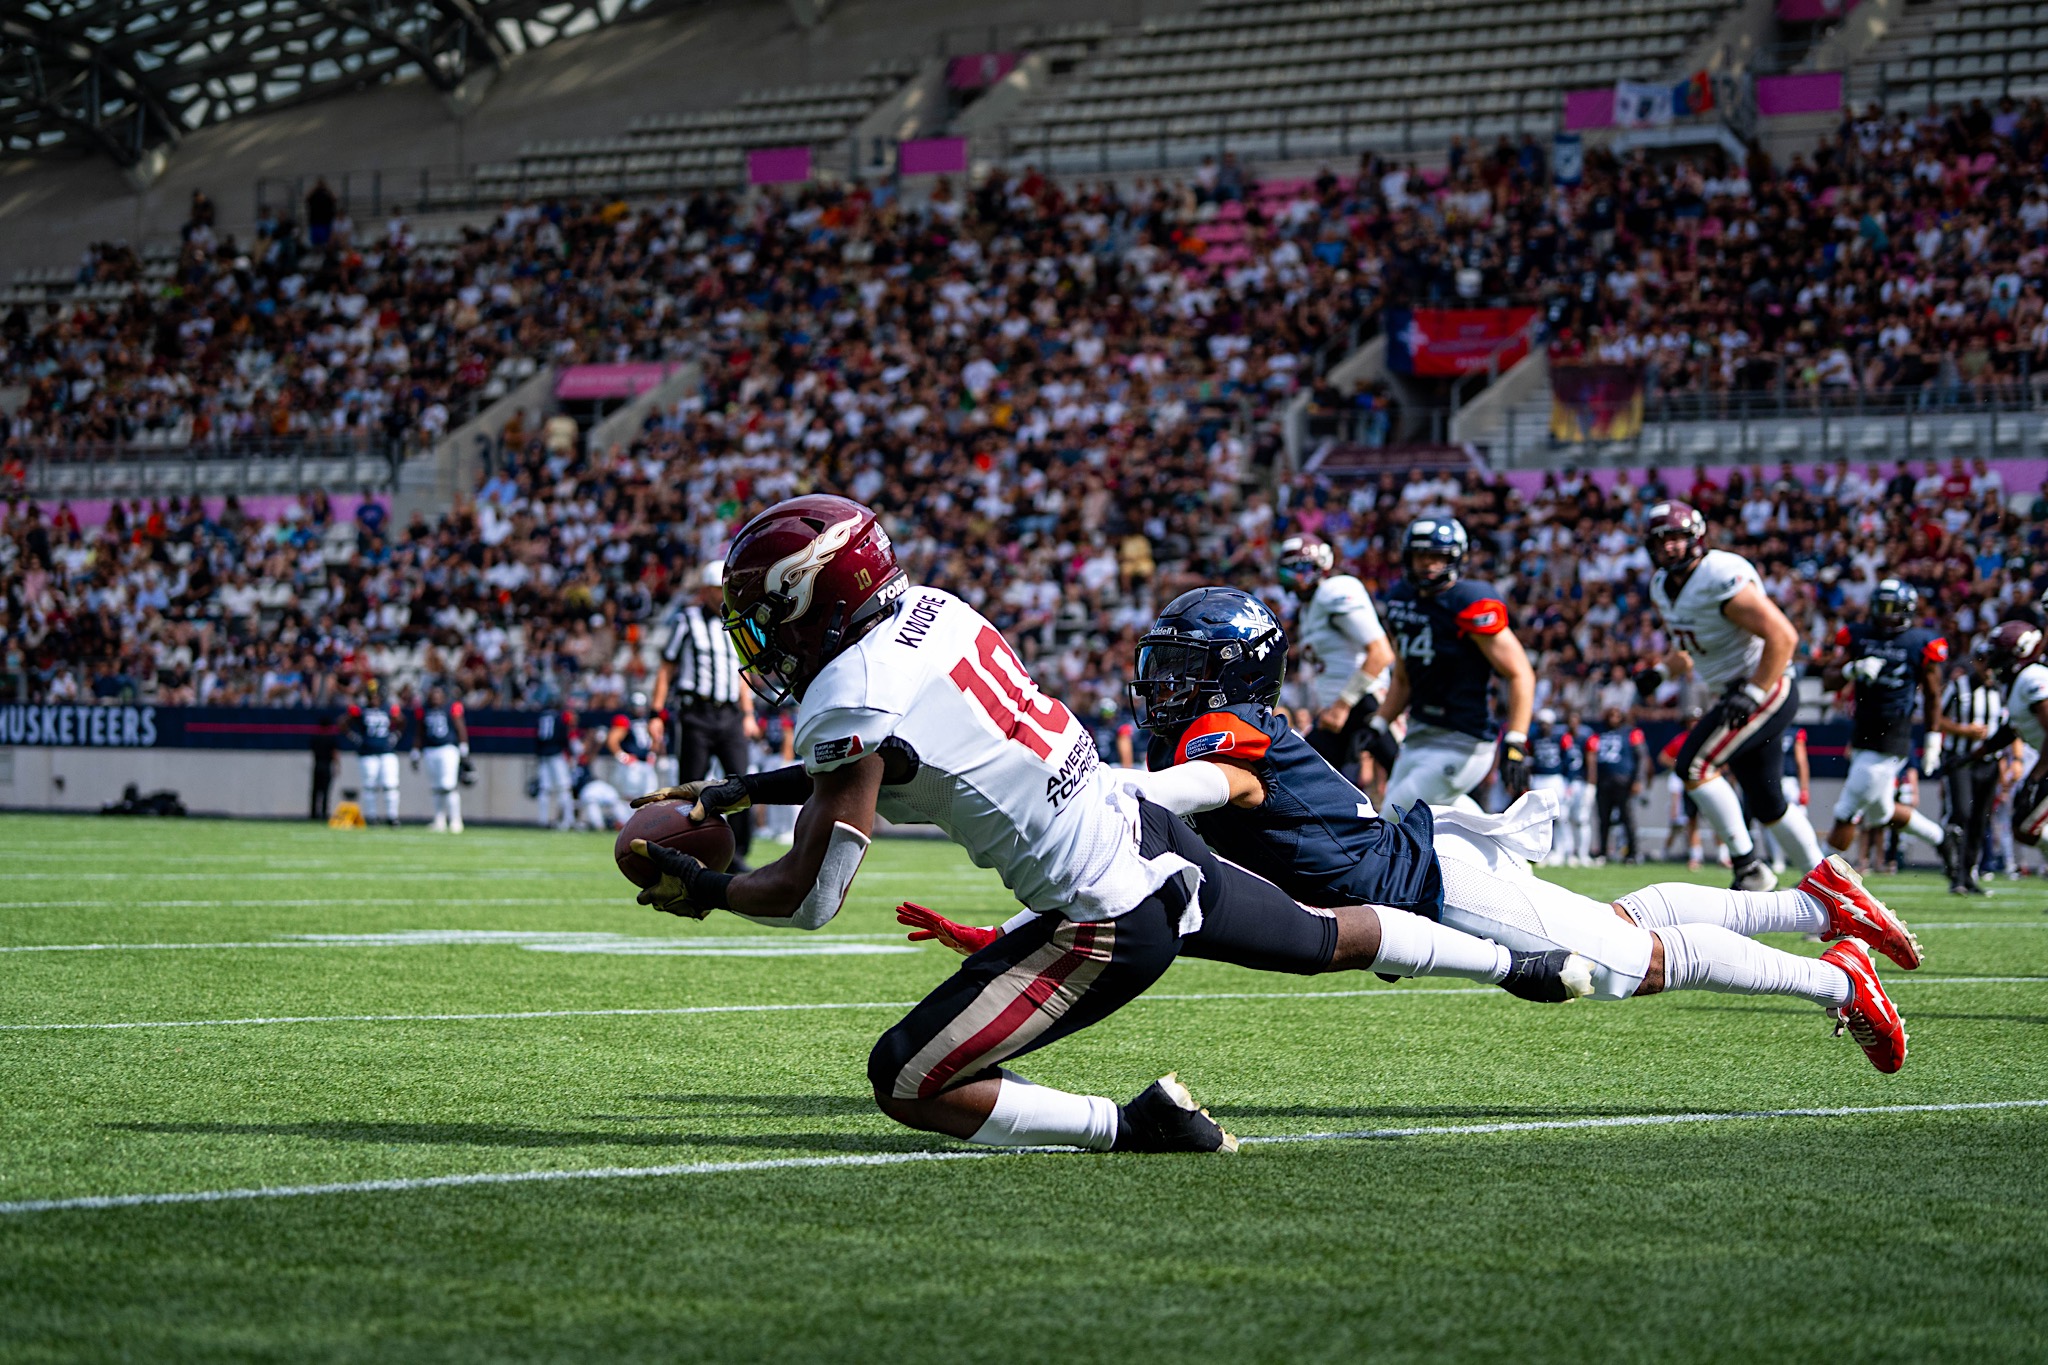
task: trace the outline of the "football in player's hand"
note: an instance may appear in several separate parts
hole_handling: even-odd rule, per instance
[[[631,851],[632,842],[639,839],[693,856],[713,871],[723,872],[731,865],[735,852],[734,836],[723,818],[713,815],[700,823],[690,817],[690,804],[676,801],[659,801],[636,809],[618,835],[615,846],[615,860],[624,877],[643,889],[657,883],[661,874],[649,860]]]

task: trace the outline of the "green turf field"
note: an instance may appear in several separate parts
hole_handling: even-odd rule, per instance
[[[901,945],[889,908],[907,896],[984,923],[1009,913],[1000,884],[936,842],[878,844],[847,912],[821,936],[776,935],[725,916],[697,926],[635,907],[601,837],[476,829],[461,837],[223,823],[0,817],[0,1198],[0,1359],[1073,1361],[1362,1359],[2039,1360],[2048,1355],[2048,1107],[2048,1053],[2048,900],[2037,881],[1964,905],[1921,876],[1877,886],[1916,923],[1929,957],[1918,975],[1887,970],[1914,1037],[1906,1071],[1882,1078],[1808,1006],[1701,994],[1545,1009],[1455,982],[1387,987],[1366,974],[1296,980],[1190,961],[1110,1023],[1028,1059],[1034,1079],[1123,1098],[1171,1068],[1247,1143],[1237,1158],[996,1155],[895,1129],[867,1101],[863,1061],[874,1037],[950,968],[950,953]],[[1563,874],[1596,895],[1652,879],[1616,869]],[[168,1203],[148,1196],[253,1191],[283,1194]]]

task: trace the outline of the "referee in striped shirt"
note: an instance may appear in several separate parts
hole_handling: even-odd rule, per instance
[[[679,783],[705,779],[715,757],[728,777],[751,771],[749,743],[760,736],[751,689],[742,681],[739,658],[722,623],[723,563],[713,560],[700,569],[694,600],[680,610],[666,645],[652,700],[653,711],[661,715],[670,704]],[[727,815],[735,839],[735,868],[742,867],[751,842],[751,814],[743,810]]]
[[[1991,893],[1978,882],[1977,872],[1993,813],[2000,769],[1996,761],[1984,761],[1944,772],[1947,822],[1964,830],[1964,844],[1960,880],[1950,887],[1953,894],[1983,896]],[[1968,728],[1951,739],[1960,756],[2002,727],[2008,717],[2003,695],[1987,671],[1982,650],[1973,650],[1969,666],[1950,680],[1940,697],[1940,716]]]

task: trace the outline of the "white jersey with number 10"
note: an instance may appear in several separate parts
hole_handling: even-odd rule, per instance
[[[1666,625],[1674,646],[1690,655],[1702,683],[1710,690],[1718,692],[1734,681],[1751,677],[1763,653],[1763,639],[1732,623],[1721,610],[1746,585],[1762,585],[1756,570],[1745,558],[1725,551],[1709,550],[1693,569],[1674,599],[1668,594],[1667,573],[1661,570],[1653,577],[1650,595]]]
[[[806,690],[796,718],[796,751],[813,775],[856,761],[891,745],[916,761],[916,774],[907,782],[883,787],[877,810],[891,822],[935,825],[965,849],[976,864],[995,869],[1026,908],[1079,921],[1102,921],[1128,912],[1176,875],[1197,876],[1193,865],[1171,853],[1147,860],[1139,852],[1138,803],[1100,762],[1092,734],[1058,701],[1042,694],[996,628],[964,601],[936,588],[911,587],[888,618],[828,664]],[[1192,904],[1183,931],[1197,928],[1199,911]]]

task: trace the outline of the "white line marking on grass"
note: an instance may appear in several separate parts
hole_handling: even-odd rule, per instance
[[[2047,1108],[2048,1099],[2018,1099],[1996,1101],[1856,1107],[1822,1107],[1712,1113],[1624,1115],[1565,1120],[1514,1121],[1487,1124],[1337,1131],[1318,1133],[1244,1137],[1241,1143],[1267,1145],[1352,1140],[1389,1139],[1424,1136],[1471,1135],[1518,1132],[1600,1129],[1798,1118],[1826,1118]]]
[[[418,930],[363,934],[297,934],[274,940],[251,941],[0,945],[0,953],[272,949],[288,948],[456,946],[512,946],[534,951],[623,955],[713,956],[787,956],[914,953],[920,950],[894,935],[740,935],[698,938],[638,937],[605,932],[490,930]]]
[[[470,1013],[258,1017],[202,1020],[0,1024],[0,1031],[80,1031],[346,1023],[449,1022],[596,1017],[624,1017],[803,1011],[909,1009],[916,1001],[835,1002]],[[1427,996],[1500,995],[1498,986],[1385,988],[1339,991],[1173,993],[1152,991],[1131,1002],[1198,1002],[1252,1000],[1296,1001]],[[1993,977],[1909,978],[1894,978],[1887,984],[1936,984],[2041,983],[2048,977]]]
[[[0,1024],[0,1031],[62,1031],[213,1027],[330,1023],[446,1022],[624,1016],[622,1017],[912,1008],[916,1001],[753,1004],[476,1013],[258,1017],[208,1020]],[[1196,994],[1147,993],[1136,1001],[1292,1000],[1423,995],[1498,994],[1497,987],[1462,988],[1387,988],[1340,992],[1252,992]]]
[[[1075,1148],[940,1150],[675,1164],[659,1166],[473,1173],[291,1186],[255,1187],[202,1191],[86,1196],[0,1203],[0,1215],[8,1215],[347,1194],[402,1192],[455,1187],[696,1176],[797,1169],[834,1169],[1046,1155],[1079,1155]],[[2047,1108],[2048,1098],[1964,1103],[1794,1109],[1665,1115],[1627,1115],[1568,1120],[1528,1121],[1275,1135],[1240,1139],[1244,1144],[1273,1145],[1431,1137],[1479,1136],[1521,1132],[1585,1130],[1808,1118],[1833,1118]]]

